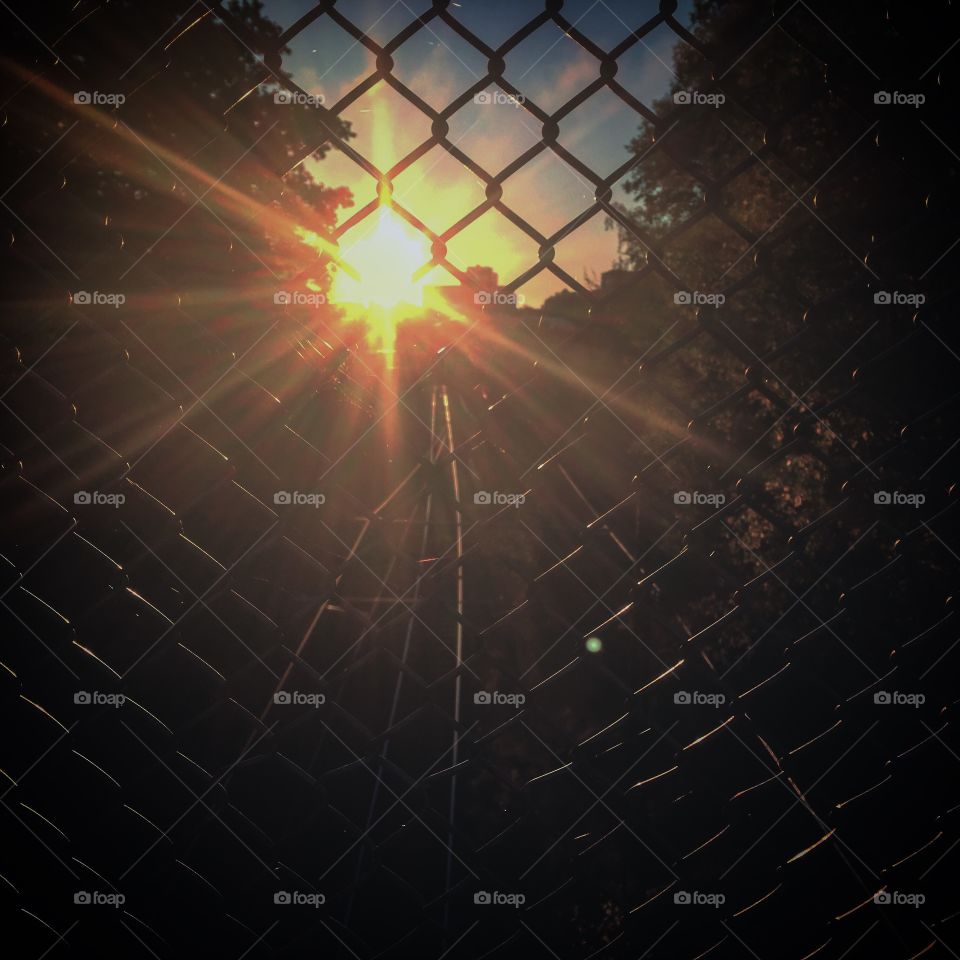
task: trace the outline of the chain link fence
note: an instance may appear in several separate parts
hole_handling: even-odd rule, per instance
[[[21,956],[387,957],[947,958],[960,949],[951,876],[957,833],[953,499],[957,354],[953,347],[956,177],[950,84],[958,26],[950,5],[698,4],[691,27],[670,2],[637,13],[619,46],[602,50],[557,1],[532,5],[529,22],[494,48],[460,22],[457,3],[409,8],[409,25],[383,46],[354,24],[344,3],[324,2],[271,33],[251,30],[250,6],[199,3],[146,11],[124,4],[6,12],[22,48],[4,73],[9,289],[4,326],[2,483],[3,902]],[[257,245],[249,230],[304,211],[290,195],[300,162],[339,154],[367,170],[379,194],[326,232],[327,252],[385,202],[428,241],[433,261],[470,288],[476,281],[447,249],[476,219],[493,210],[532,241],[538,257],[499,289],[508,294],[548,271],[590,307],[589,321],[557,333],[509,309],[402,328],[393,375],[335,317],[276,301],[277,241]],[[336,103],[271,114],[274,90],[311,97],[283,67],[290,40],[333,23],[376,58],[376,69]],[[596,78],[551,112],[506,78],[511,49],[550,22],[596,61]],[[443,23],[487,60],[487,73],[438,111],[393,72],[397,50]],[[393,195],[393,181],[429,150],[445,150],[485,186],[485,202],[438,234]],[[386,171],[356,149],[340,115],[381,82],[430,120],[431,137]],[[539,131],[539,141],[502,170],[488,170],[449,138],[451,117],[495,88]],[[508,206],[503,185],[548,150],[591,186],[593,203],[550,235]],[[602,177],[561,142],[565,118],[603,89],[635,113],[640,134],[622,166]],[[678,81],[661,104],[641,103],[620,80],[618,61],[660,27],[675,33]],[[563,240],[600,214],[619,232],[625,263],[603,287],[577,280],[555,255]],[[627,178],[644,201],[631,210],[613,192]],[[199,94],[216,73],[216,110]],[[176,145],[150,134],[176,123]],[[107,201],[120,179],[130,203]]]

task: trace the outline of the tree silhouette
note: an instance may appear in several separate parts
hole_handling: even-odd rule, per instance
[[[749,476],[759,464],[766,464],[762,483],[769,508],[798,530],[826,512],[843,491],[862,502],[864,530],[872,520],[872,490],[886,486],[917,490],[916,459],[898,456],[903,425],[939,406],[951,356],[937,341],[949,337],[939,302],[949,290],[950,202],[956,193],[957,164],[928,131],[948,129],[950,105],[933,73],[915,87],[926,91],[925,113],[875,105],[873,92],[883,86],[863,64],[883,65],[895,31],[916,50],[915,77],[941,53],[921,24],[901,15],[893,26],[866,3],[845,4],[828,32],[812,12],[798,7],[770,31],[763,3],[697,0],[690,29],[698,44],[678,43],[674,57],[675,81],[669,94],[653,105],[658,118],[644,121],[629,147],[639,159],[626,184],[636,205],[619,215],[622,249],[637,277],[632,287],[634,307],[627,331],[639,356],[660,337],[688,336],[690,341],[661,366],[645,361],[643,402],[652,422],[669,423],[675,435],[697,438],[689,447],[691,469],[710,471],[703,482],[758,482]],[[768,541],[770,522],[756,514],[735,520],[736,533],[755,551]],[[943,453],[943,423],[935,416],[924,439],[929,463]],[[874,299],[885,290],[920,296],[923,306],[881,304]],[[814,536],[818,544],[845,534],[827,520]],[[723,104],[682,102],[689,93],[725,96]],[[919,382],[892,374],[903,367],[926,372]],[[854,54],[836,36],[856,37]],[[742,390],[741,402],[723,405]]]
[[[127,268],[140,257],[144,263],[130,270],[124,286],[153,284],[160,275],[182,288],[199,287],[236,299],[238,275],[253,285],[280,271],[276,258],[289,252],[291,222],[322,236],[329,234],[338,208],[353,203],[348,190],[321,185],[300,158],[323,159],[333,138],[349,139],[350,127],[322,107],[274,103],[275,77],[265,64],[265,51],[274,50],[281,28],[265,16],[261,0],[232,0],[227,24],[206,9],[168,0],[147,5],[121,0],[102,7],[78,8],[69,18],[53,4],[30,10],[30,29],[21,28],[23,48],[36,51],[34,83],[25,69],[9,63],[4,79],[12,134],[5,162],[19,175],[48,150],[61,161],[63,177],[60,183],[41,182],[42,166],[22,177],[9,201],[21,220],[10,216],[10,228],[29,258],[62,275],[62,266],[86,282],[98,282],[108,257],[116,269],[118,246]],[[71,213],[69,233],[57,229],[67,209]],[[57,250],[43,249],[44,237],[57,236]],[[105,104],[74,102],[86,96],[108,98]],[[46,50],[36,38],[62,38]],[[51,49],[61,58],[52,65]]]

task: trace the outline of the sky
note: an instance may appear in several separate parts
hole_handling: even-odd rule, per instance
[[[599,76],[599,61],[552,23],[546,23],[507,54],[505,78],[548,113],[553,111]],[[397,50],[393,74],[436,109],[442,108],[487,73],[484,56],[437,18]],[[292,39],[283,66],[305,92],[322,95],[329,109],[375,69],[375,56],[325,14]],[[592,204],[594,191],[590,182],[548,149],[504,182],[504,202],[548,237]],[[394,198],[439,233],[484,200],[484,183],[441,147],[435,147],[394,180]],[[356,134],[350,145],[384,171],[430,136],[430,120],[383,82],[341,112]],[[540,125],[530,113],[511,103],[468,103],[450,118],[449,140],[494,175],[540,139]],[[639,129],[640,116],[605,88],[561,121],[559,142],[594,171],[605,176],[630,158],[626,145]],[[536,243],[496,211],[488,211],[448,244],[448,258],[461,269],[478,264],[491,266],[505,285],[538,260]],[[648,107],[668,91],[672,78],[672,51],[677,40],[670,28],[662,24],[618,59],[617,81]],[[609,50],[657,12],[658,0],[566,0],[562,14],[602,49]],[[497,47],[543,9],[543,0],[460,0],[450,5],[450,14],[492,47]],[[556,262],[581,282],[612,267],[617,255],[617,233],[604,229],[604,214],[597,215],[557,245]],[[428,0],[339,0],[337,10],[383,45],[429,7]],[[329,186],[348,186],[358,208],[376,196],[376,181],[340,151],[331,151],[322,162],[308,161],[316,178]],[[314,0],[265,0],[263,13],[286,29],[314,6]],[[564,285],[545,271],[519,289],[533,306]],[[439,267],[428,276],[428,283],[456,282]],[[365,232],[362,225],[340,239],[345,250]],[[676,17],[687,25],[691,0],[681,0]],[[626,192],[615,186],[614,201],[630,202]]]

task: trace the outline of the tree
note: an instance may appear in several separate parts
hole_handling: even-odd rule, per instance
[[[844,479],[866,485],[917,487],[908,464],[887,462],[904,423],[939,405],[949,357],[923,329],[949,337],[934,306],[948,281],[949,213],[957,182],[956,163],[922,128],[916,115],[875,106],[871,78],[861,62],[883,64],[891,31],[916,32],[917,64],[936,59],[932,39],[904,13],[884,19],[871,4],[858,2],[824,10],[819,22],[813,12],[798,7],[770,30],[766,6],[749,0],[697,0],[691,21],[695,44],[680,41],[674,53],[675,82],[629,146],[639,160],[627,183],[635,206],[618,216],[623,253],[642,277],[636,287],[630,331],[638,356],[667,332],[692,334],[691,341],[660,365],[653,354],[645,360],[643,404],[651,423],[670,423],[673,436],[688,436],[687,419],[698,442],[687,445],[690,469],[735,480],[766,464],[758,482],[771,514],[787,521],[784,537],[821,516],[835,503]],[[730,521],[748,548],[759,552],[772,534],[769,522],[754,513]],[[921,119],[936,131],[946,126],[950,110],[932,75],[925,86],[928,111]],[[886,307],[873,301],[882,290],[925,296],[925,307]],[[894,378],[880,357],[927,371],[920,381]],[[844,530],[827,522],[814,537],[817,543],[849,537],[849,517]],[[864,530],[871,521],[869,488],[857,496]],[[930,423],[930,462],[942,451],[940,426]],[[747,386],[746,395],[733,405],[722,402]],[[856,37],[854,54],[836,36]],[[938,210],[924,198],[930,190],[941,198]],[[735,564],[750,559],[735,548]]]
[[[590,313],[589,306],[579,294],[565,289],[549,296],[544,301],[541,312],[545,315],[549,315],[584,323],[589,319]]]
[[[74,24],[65,23],[54,4],[31,9],[29,20],[36,37],[62,37],[55,47],[63,66],[50,68],[50,55],[25,32],[24,47],[35,51],[40,73],[33,84],[22,85],[29,72],[25,66],[6,77],[10,111],[21,134],[28,125],[36,135],[16,138],[6,159],[18,176],[48,149],[62,160],[63,184],[40,183],[43,166],[23,178],[13,199],[34,235],[14,219],[10,227],[26,249],[37,237],[57,235],[59,259],[74,275],[99,270],[108,254],[117,266],[117,246],[127,266],[142,256],[143,262],[129,272],[126,284],[152,286],[160,273],[178,286],[220,286],[218,274],[236,299],[236,277],[241,273],[256,285],[288,252],[290,221],[323,236],[329,234],[337,208],[353,204],[348,190],[319,184],[300,160],[307,155],[322,160],[332,139],[351,137],[349,126],[319,106],[274,103],[274,83],[261,55],[275,47],[281,27],[264,15],[262,0],[231,0],[229,23],[222,23],[212,14],[198,18],[173,0],[147,4],[123,0],[92,11],[78,10]],[[67,207],[73,215],[69,235],[57,229]],[[37,261],[50,264],[49,251],[33,248]],[[75,102],[87,93],[105,103]]]

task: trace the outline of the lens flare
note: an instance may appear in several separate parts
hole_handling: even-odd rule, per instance
[[[423,308],[424,278],[414,279],[415,273],[430,260],[430,247],[425,237],[402,220],[386,203],[351,233],[353,237],[341,246],[328,300],[343,310],[347,320],[364,323],[368,343],[391,360],[395,351],[398,324],[407,318],[420,314]],[[317,239],[307,231],[298,228],[297,234],[303,243],[319,249]]]
[[[340,258],[356,272],[356,277],[343,270],[337,270],[331,291],[331,298],[335,303],[353,304],[390,309],[404,305],[422,308],[423,300],[423,280],[413,280],[414,273],[430,259],[430,250],[425,238],[384,205],[376,213],[373,227],[360,235],[353,243],[341,248]]]

